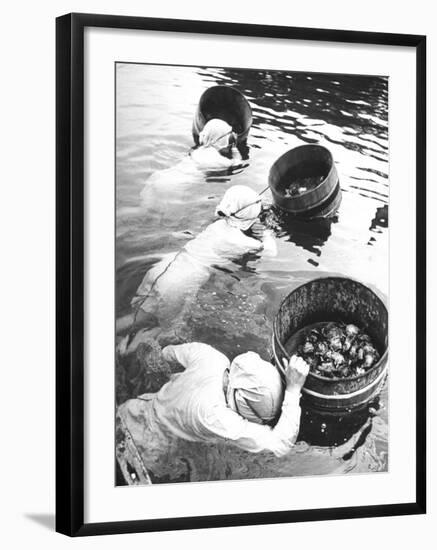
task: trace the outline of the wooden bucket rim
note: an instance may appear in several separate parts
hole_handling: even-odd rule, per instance
[[[273,194],[275,194],[282,198],[293,201],[293,197],[287,197],[271,184],[272,175],[272,171],[277,163],[286,156],[300,149],[308,148],[318,148],[328,153],[330,161],[330,167],[328,173],[320,183],[315,187],[299,195],[299,199],[310,195],[323,186],[332,176],[334,171],[336,172],[336,168],[333,156],[330,150],[325,146],[318,144],[304,144],[297,146],[290,149],[277,158],[270,168],[268,180],[270,188]],[[306,208],[292,211],[296,213],[304,212]],[[339,179],[337,174],[337,184]]]
[[[211,86],[204,91],[201,95],[198,102],[198,109],[200,109],[201,102],[207,94],[211,92],[211,90],[222,89],[231,90],[241,97],[244,101],[249,111],[249,115],[250,121],[249,125],[241,132],[237,133],[237,137],[243,136],[248,133],[253,123],[253,113],[251,105],[246,97],[241,91],[234,87],[221,84],[222,85],[217,85]]]
[[[300,289],[308,284],[316,281],[329,280],[334,280],[351,281],[363,287],[373,293],[387,310],[386,306],[379,296],[371,289],[366,285],[355,279],[345,277],[333,276],[329,276],[325,277],[319,277],[301,284],[283,298],[281,302],[277,313],[275,316],[273,324],[274,342],[277,342],[282,352],[289,361],[290,356],[280,340],[278,335],[277,320],[278,313],[281,309],[286,299],[294,292]],[[308,375],[316,379],[320,380],[329,384],[343,381],[354,381],[363,378],[381,366],[382,362],[387,360],[388,354],[388,344],[386,348],[377,363],[364,373],[344,378],[330,378],[324,377],[310,371]]]

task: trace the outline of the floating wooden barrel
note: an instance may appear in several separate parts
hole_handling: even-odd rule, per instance
[[[351,279],[338,277],[327,277],[313,280],[295,289],[284,299],[274,320],[273,349],[278,368],[283,370],[282,358],[289,359],[294,350],[287,351],[285,344],[299,331],[316,323],[331,322],[341,322],[355,324],[370,336],[380,355],[379,361],[363,374],[347,378],[325,378],[310,371],[303,389],[304,397],[311,405],[320,410],[333,412],[356,409],[363,406],[376,396],[381,389],[386,377],[388,349],[388,314],[384,303],[374,292],[364,285]]]
[[[275,204],[285,211],[295,216],[309,218],[324,218],[332,216],[339,207],[341,200],[341,191],[338,174],[330,151],[321,145],[303,145],[290,150],[277,159],[271,167],[268,180]],[[292,183],[304,179],[312,179],[320,182],[303,192],[289,197],[286,193]]]
[[[192,130],[194,141],[198,146],[199,135],[206,123],[213,118],[217,118],[223,120],[228,123],[236,134],[238,143],[244,142],[247,138],[248,133],[252,124],[252,110],[247,100],[244,95],[234,88],[227,86],[213,86],[205,91],[200,98],[193,122]]]

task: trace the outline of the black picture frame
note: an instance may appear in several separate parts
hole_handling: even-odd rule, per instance
[[[425,205],[426,149],[426,36],[243,24],[73,13],[56,19],[56,153],[57,207],[56,266],[57,273],[56,306],[56,464],[56,530],[70,536],[77,536],[249,525],[417,514],[426,513],[426,380],[425,375],[426,353],[426,213]],[[338,508],[171,518],[84,524],[84,240],[84,31],[85,27],[96,27],[244,36],[384,45],[415,48],[417,62],[416,87],[417,97],[416,162],[417,230],[416,253],[416,324],[417,328],[416,375],[416,501],[396,504]]]

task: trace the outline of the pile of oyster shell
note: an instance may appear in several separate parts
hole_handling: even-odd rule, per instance
[[[289,186],[284,190],[284,197],[292,197],[300,195],[316,187],[322,183],[324,179],[324,176],[310,176],[293,180]]]
[[[336,323],[332,322],[319,327],[313,327],[306,334],[302,342],[297,349],[298,354],[309,364],[310,371],[327,378],[346,378],[366,373],[381,357],[373,344],[370,337],[353,324]]]

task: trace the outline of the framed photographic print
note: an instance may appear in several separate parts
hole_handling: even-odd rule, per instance
[[[425,37],[419,36],[70,13],[57,19],[57,531],[73,536],[425,513],[425,473]]]

